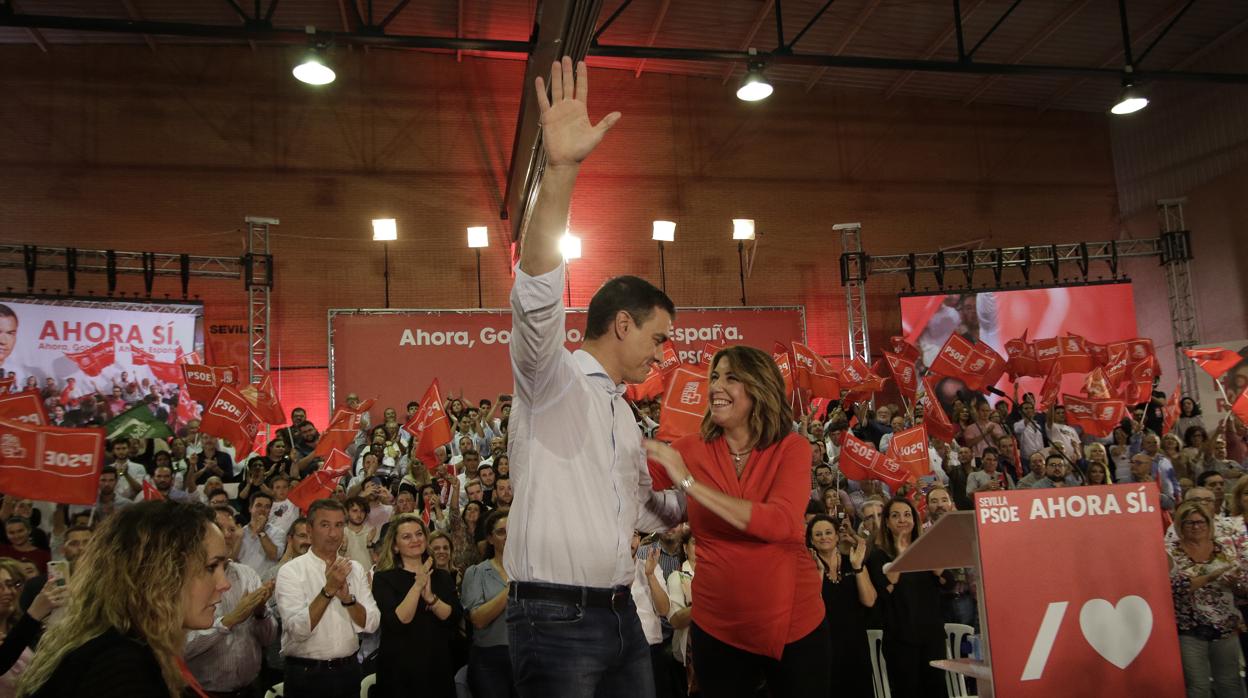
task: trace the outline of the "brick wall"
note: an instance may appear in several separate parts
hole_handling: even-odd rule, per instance
[[[339,53],[337,83],[319,92],[295,82],[287,71],[296,54],[282,49],[57,47],[47,56],[28,46],[0,48],[0,125],[0,239],[10,242],[207,254],[241,254],[243,216],[262,215],[282,219],[272,243],[277,262],[274,364],[289,367],[327,364],[326,311],[331,307],[380,307],[383,293],[381,248],[370,240],[369,219],[383,215],[399,218],[400,240],[390,246],[393,307],[468,308],[476,303],[475,258],[464,244],[466,225],[490,225],[492,246],[482,254],[485,307],[505,306],[509,283],[506,223],[498,221],[522,80],[521,63],[391,51]],[[715,80],[594,70],[591,116],[618,108],[625,117],[584,169],[573,206],[572,229],[584,238],[585,258],[572,266],[573,304],[584,305],[601,280],[624,271],[657,279],[657,250],[650,238],[651,219],[676,219],[678,240],[666,248],[668,290],[680,305],[733,305],[739,302],[736,247],[730,239],[731,217],[756,218],[760,251],[746,291],[751,305],[806,305],[811,344],[829,356],[843,352],[844,300],[835,265],[841,248],[831,225],[861,220],[867,252],[889,254],[981,241],[986,246],[1106,238],[1117,233],[1114,177],[1104,116],[880,98],[872,94],[811,92],[785,85],[764,104],[744,105]],[[325,419],[326,372],[316,368],[281,372],[284,403],[308,405],[314,421]],[[240,282],[193,282],[191,291],[206,300],[210,320],[243,321],[245,297]],[[870,318],[875,346],[900,325],[896,300],[901,278],[870,283]],[[20,271],[0,271],[0,288],[26,286]],[[63,289],[63,275],[45,274],[36,288]],[[176,279],[157,281],[156,296],[179,293]],[[84,277],[78,287],[102,292],[103,278]],[[129,294],[142,288],[138,276],[120,282]]]

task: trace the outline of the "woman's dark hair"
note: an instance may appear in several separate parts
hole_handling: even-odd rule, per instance
[[[824,502],[820,500],[810,500],[807,505],[805,513],[807,516],[813,514],[826,516],[828,512]]]
[[[486,518],[484,526],[478,528],[484,530],[487,535],[492,533],[499,521],[508,518],[508,511],[496,510]],[[485,550],[485,558],[490,559],[494,557],[496,552],[493,544],[487,536]]]
[[[749,430],[758,438],[756,448],[764,449],[780,442],[793,431],[793,414],[790,400],[786,396],[783,378],[772,356],[755,348],[741,345],[734,345],[716,351],[708,372],[708,377],[716,372],[721,358],[726,358],[729,363],[729,370],[742,384],[753,403],[748,419]],[[712,421],[709,403],[701,423],[700,433],[704,441],[711,441],[723,434],[723,429]]]
[[[838,530],[838,523],[828,515],[824,514],[818,514],[807,523],[805,537],[805,543],[807,548],[814,550],[813,539],[813,526],[820,522],[826,522],[832,525],[834,530]]]
[[[1184,433],[1184,445],[1188,446],[1192,446],[1192,440],[1194,435],[1199,434],[1204,437],[1205,440],[1208,441],[1208,434],[1204,427],[1199,425],[1194,425],[1187,428]]]
[[[1199,403],[1190,397],[1183,397],[1180,401],[1180,410],[1181,416],[1201,416],[1201,409]],[[1183,409],[1187,403],[1191,403],[1192,407],[1192,411],[1188,413]]]
[[[878,533],[877,545],[894,559],[899,555],[896,539],[888,524],[888,519],[892,508],[896,505],[903,505],[910,509],[912,516],[911,544],[918,538],[920,531],[920,519],[917,510],[911,501],[903,497],[894,497],[885,504],[882,514],[883,520]]]
[[[620,310],[625,311],[638,326],[648,321],[656,308],[664,309],[674,318],[676,314],[675,305],[665,293],[640,277],[624,275],[610,279],[595,293],[590,302],[587,313],[585,339],[590,340],[606,335]]]

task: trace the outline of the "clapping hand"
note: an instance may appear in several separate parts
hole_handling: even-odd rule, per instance
[[[539,76],[536,81],[536,89],[542,127],[542,134],[548,165],[554,167],[577,165],[585,159],[601,141],[607,132],[622,117],[618,111],[606,115],[596,126],[590,123],[586,106],[588,90],[587,67],[583,61],[577,63],[574,70],[573,61],[565,56],[560,63],[553,63],[549,86],[551,95],[547,97],[547,83]]]
[[[340,557],[332,564],[327,568],[325,590],[331,594],[336,595],[342,598],[344,591],[349,591],[347,580],[351,570],[350,559]]]

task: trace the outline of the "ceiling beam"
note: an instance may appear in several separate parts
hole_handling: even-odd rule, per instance
[[[519,242],[528,223],[540,186],[545,163],[545,154],[542,147],[539,110],[534,90],[535,78],[548,76],[552,63],[564,56],[569,56],[575,61],[583,59],[590,47],[602,7],[602,0],[545,0],[539,4],[523,82],[520,87],[521,98],[506,187],[502,202],[501,219],[510,221],[512,240]]]
[[[670,0],[661,0],[660,7],[647,38],[645,46],[653,46],[656,40],[662,24],[670,7]],[[645,68],[646,58],[639,61],[635,71],[635,78],[639,78]]]
[[[746,36],[739,46],[739,51],[745,51],[749,49],[767,16],[771,11],[774,4],[774,0],[765,0],[761,5]],[[725,67],[721,77],[721,84],[726,84],[737,66],[733,64],[730,64]]]
[[[133,0],[121,0],[129,18],[132,20],[142,20],[143,18],[135,5]],[[150,34],[142,34],[145,42],[151,51],[155,52],[157,48],[155,40]]]
[[[1024,58],[1050,38],[1088,5],[1091,0],[1074,0],[1018,49],[1009,56],[1006,62],[1014,64],[1021,62]],[[984,77],[962,101],[963,106],[968,106],[981,96],[1002,77],[998,75]]]
[[[922,54],[922,59],[927,60],[932,58],[957,31],[957,24],[951,21],[945,28],[925,49]],[[884,90],[884,96],[886,100],[895,95],[915,73],[915,71],[906,71]],[[978,8],[983,4],[984,0],[971,0],[966,7],[961,9],[961,20],[963,25]]]
[[[1177,0],[1136,30],[1136,39],[1142,39],[1158,31],[1168,23],[1186,4],[1186,0]],[[1060,87],[1052,94],[1041,102],[1037,109],[1042,112],[1046,111],[1069,94],[1077,87],[1086,81],[1082,78],[1073,78]],[[1120,64],[1124,53],[1121,42],[1116,42],[1116,47],[1103,54],[1093,65],[1104,68]]]
[[[1202,47],[1178,62],[1170,69],[1179,71],[1185,70],[1198,61],[1224,45],[1233,38],[1248,29],[1248,17],[1210,41],[1206,42]]]
[[[832,55],[841,55],[881,4],[883,0],[868,0],[846,29],[832,51]],[[813,71],[806,83],[804,89],[808,93],[823,77],[829,69],[828,67],[820,67]]]

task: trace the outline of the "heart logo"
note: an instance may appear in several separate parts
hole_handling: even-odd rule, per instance
[[[1148,602],[1139,596],[1129,595],[1121,599],[1116,606],[1103,599],[1092,599],[1085,603],[1080,612],[1080,627],[1087,642],[1106,660],[1121,669],[1126,669],[1136,658],[1147,643],[1153,626],[1153,615]]]

